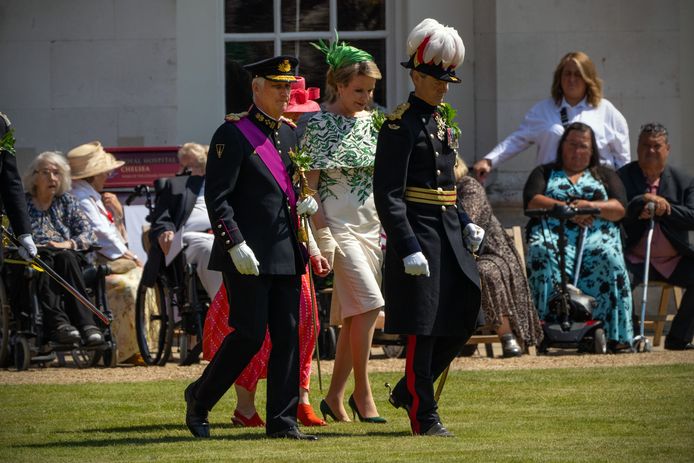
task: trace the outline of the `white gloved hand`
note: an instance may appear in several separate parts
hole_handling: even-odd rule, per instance
[[[485,230],[473,223],[469,223],[463,230],[463,240],[466,247],[471,253],[476,253],[479,249],[484,238],[485,234]]]
[[[417,252],[407,256],[403,260],[405,273],[416,276],[421,275],[430,276],[430,273],[427,259],[422,252]]]
[[[316,213],[318,209],[318,205],[315,199],[311,196],[307,196],[304,198],[299,200],[296,205],[297,214],[300,216],[307,215],[305,216],[310,216]]]
[[[244,275],[259,275],[259,270],[258,268],[259,264],[251,248],[244,242],[234,246],[228,251],[237,270]]]
[[[315,234],[315,238],[321,255],[326,258],[331,268],[333,267],[334,257],[336,252],[343,256],[345,255],[331,234],[329,227],[324,227],[317,230]]]
[[[24,234],[18,237],[18,239],[22,246],[18,248],[18,252],[22,259],[29,262],[36,256],[37,252],[37,248],[30,234]]]

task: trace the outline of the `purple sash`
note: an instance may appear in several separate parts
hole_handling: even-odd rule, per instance
[[[252,122],[247,118],[242,118],[235,123],[239,129],[269,170],[279,186],[286,195],[292,211],[295,212],[296,208],[296,196],[289,176],[278,152],[271,140]]]

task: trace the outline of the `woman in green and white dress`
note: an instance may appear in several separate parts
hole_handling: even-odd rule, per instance
[[[354,370],[354,391],[348,402],[354,416],[365,422],[386,422],[378,414],[369,383],[367,367],[372,339],[378,315],[384,303],[380,288],[382,253],[380,246],[380,225],[374,203],[372,188],[373,167],[377,136],[372,114],[369,110],[376,81],[381,75],[370,54],[356,48],[335,42],[330,45],[321,43],[317,48],[326,53],[329,68],[326,81],[327,100],[324,111],[313,116],[307,124],[302,145],[312,159],[312,169],[308,173],[309,184],[317,193],[318,211],[312,218],[316,240],[323,256],[327,258],[334,270],[334,277],[331,312],[331,324],[341,325],[331,383],[327,394],[320,407],[324,417],[330,416],[336,421],[350,421],[343,402],[349,373]]]

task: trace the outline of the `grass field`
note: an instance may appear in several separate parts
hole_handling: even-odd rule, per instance
[[[444,424],[457,435],[451,439],[410,436],[408,420],[402,410],[396,410],[386,403],[383,382],[397,380],[397,373],[375,373],[370,376],[380,412],[390,421],[385,425],[342,423],[312,429],[322,438],[317,442],[279,441],[264,439],[264,430],[233,428],[228,421],[233,409],[233,398],[224,399],[210,415],[213,438],[202,440],[192,438],[185,427],[182,392],[187,382],[175,381],[55,385],[0,385],[0,461],[16,462],[197,461],[307,461],[325,463],[369,461],[564,462],[694,462],[694,364],[604,368],[592,368],[497,371],[455,371],[450,374],[439,406]],[[264,382],[260,383],[258,397],[264,397]],[[318,392],[314,393],[314,406],[318,401]]]

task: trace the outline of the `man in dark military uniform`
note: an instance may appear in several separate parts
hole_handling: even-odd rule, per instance
[[[415,28],[408,39],[410,60],[401,64],[410,70],[415,89],[407,101],[387,117],[380,130],[375,160],[374,193],[378,213],[387,236],[387,247],[384,279],[385,295],[385,332],[408,335],[405,375],[394,388],[389,399],[395,407],[404,407],[408,412],[413,434],[444,436],[453,436],[441,423],[437,411],[433,383],[460,351],[475,329],[480,305],[479,274],[472,254],[481,242],[483,231],[472,223],[456,202],[454,167],[456,160],[457,136],[441,104],[449,82],[460,82],[454,70],[463,61],[464,47],[456,31],[428,18]],[[440,57],[444,49],[426,48],[443,44],[458,48],[445,50],[447,55],[454,57],[445,63]],[[424,63],[423,56],[433,56],[432,60]]]
[[[211,141],[207,165],[205,198],[215,238],[209,268],[222,272],[229,299],[229,323],[233,330],[225,339],[200,378],[184,391],[187,405],[186,424],[195,437],[209,437],[208,413],[230,387],[261,346],[268,328],[273,346],[268,363],[266,433],[271,437],[316,440],[315,436],[303,434],[296,426],[299,385],[298,319],[301,275],[305,272],[307,253],[297,238],[297,215],[314,213],[318,207],[312,196],[298,201],[291,181],[293,170],[288,151],[296,146],[297,139],[292,127],[281,117],[289,101],[290,87],[298,62],[294,57],[280,56],[245,66],[253,75],[252,87],[254,104],[248,112],[229,119],[217,129]]]
[[[13,232],[23,246],[17,249],[22,258],[30,262],[36,254],[37,250],[31,235],[31,227],[27,212],[25,195],[17,168],[14,150],[14,138],[10,126],[10,122],[5,114],[0,113],[0,212],[4,211],[8,216]],[[0,252],[0,265],[3,258],[2,252]]]

